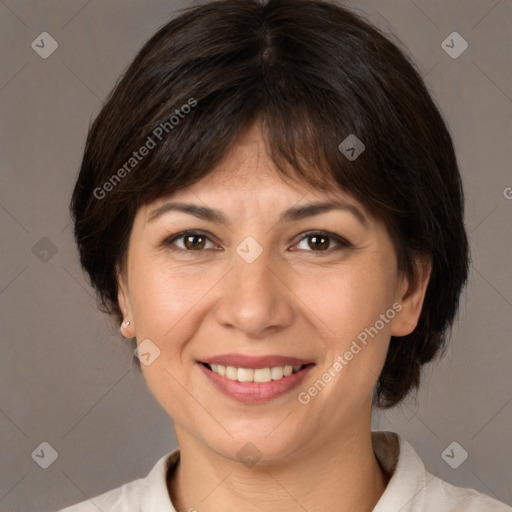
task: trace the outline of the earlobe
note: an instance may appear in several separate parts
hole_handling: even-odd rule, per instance
[[[419,258],[414,262],[415,268],[414,275],[412,280],[404,276],[397,295],[397,301],[402,307],[393,320],[391,328],[391,334],[396,337],[405,336],[413,332],[417,325],[422,309],[431,273],[432,263],[430,258]]]

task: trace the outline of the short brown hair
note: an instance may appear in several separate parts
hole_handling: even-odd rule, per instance
[[[291,169],[305,182],[322,191],[333,181],[386,223],[396,248],[399,270],[413,277],[415,257],[426,256],[432,260],[432,271],[418,325],[410,335],[399,339],[392,337],[385,364],[375,390],[374,403],[383,408],[395,405],[420,383],[421,367],[444,348],[447,334],[457,312],[460,292],[467,279],[469,251],[463,220],[464,204],[462,185],[450,134],[416,67],[391,39],[359,16],[338,5],[323,0],[220,0],[188,8],[164,26],[147,42],[124,73],[89,130],[83,160],[70,205],[81,263],[97,292],[101,309],[123,320],[117,301],[116,264],[123,268],[131,229],[139,206],[198,182],[214,169],[239,134],[257,120],[261,122],[269,152],[280,173],[289,175]],[[365,144],[365,150],[354,161],[342,154],[338,145],[352,133]],[[146,145],[158,126],[162,137],[143,158],[131,161],[134,151]]]

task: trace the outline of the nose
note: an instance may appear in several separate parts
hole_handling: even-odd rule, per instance
[[[274,332],[284,329],[292,323],[294,315],[293,300],[293,293],[287,284],[287,278],[293,270],[284,267],[271,259],[269,252],[264,250],[255,260],[249,263],[237,254],[234,257],[234,267],[227,275],[221,285],[221,293],[216,308],[216,319],[223,327],[227,327],[241,331],[248,337],[255,338],[263,338]]]

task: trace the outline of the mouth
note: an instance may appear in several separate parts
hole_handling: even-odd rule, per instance
[[[218,364],[212,364],[201,362],[202,365],[213,373],[230,380],[241,382],[266,383],[283,379],[300,372],[308,366],[312,366],[313,363],[298,365],[271,366],[262,368],[252,368],[229,366]]]
[[[224,356],[204,361],[197,361],[197,365],[209,383],[213,384],[214,388],[230,398],[240,402],[251,404],[266,402],[279,397],[288,393],[298,386],[315,365],[315,363],[293,358],[277,357],[248,358],[240,356]],[[219,360],[232,364],[220,364]]]

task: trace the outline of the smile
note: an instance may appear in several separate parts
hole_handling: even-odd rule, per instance
[[[224,395],[236,401],[248,404],[256,404],[270,401],[288,393],[300,385],[310,370],[315,367],[315,363],[299,364],[290,364],[278,365],[273,357],[273,365],[262,367],[263,363],[268,365],[270,361],[253,363],[258,368],[245,367],[209,362],[198,361],[197,366],[206,377],[208,382],[213,385],[213,388],[219,391]],[[239,364],[247,364],[240,360]]]
[[[213,372],[228,379],[241,382],[247,382],[266,383],[275,380],[279,380],[289,376],[301,370],[306,365],[290,365],[261,368],[245,368],[215,364],[205,365]]]

